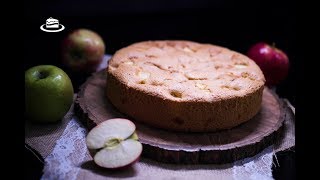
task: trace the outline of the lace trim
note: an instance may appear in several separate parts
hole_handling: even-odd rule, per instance
[[[87,131],[78,120],[74,117],[68,124],[63,134],[57,142],[54,148],[52,153],[45,159],[44,173],[41,179],[70,179],[72,180],[76,178],[83,162],[86,161],[86,156],[88,152],[86,145],[85,138],[87,134]],[[251,158],[247,158],[239,161],[236,161],[231,169],[232,173],[231,178],[237,180],[248,180],[252,179],[267,180],[273,179],[272,174],[272,167],[274,151],[273,150],[273,146],[270,146],[255,156]]]
[[[272,173],[273,155],[274,155],[273,146],[271,146],[262,151],[262,152],[251,158],[247,158],[243,160],[237,161],[234,163],[233,172],[233,178],[236,180],[251,180],[249,179],[256,180],[256,179],[263,180],[273,180]]]
[[[75,116],[68,124],[62,135],[58,141],[57,141],[55,146],[52,152],[45,160],[44,174],[41,179],[45,180],[46,179],[68,179],[72,180],[76,178],[79,170],[80,170],[79,166],[80,166],[86,154],[87,150],[85,139],[87,131],[78,121]]]

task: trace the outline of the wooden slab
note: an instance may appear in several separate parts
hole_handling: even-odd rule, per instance
[[[106,77],[105,70],[92,75],[80,88],[75,104],[75,112],[88,129],[90,129],[102,122],[109,119],[119,117],[131,119],[136,124],[138,136],[140,141],[143,145],[143,156],[162,162],[171,163],[193,164],[204,163],[212,163],[219,164],[232,162],[244,158],[253,156],[258,153],[266,147],[274,143],[275,139],[280,138],[281,128],[286,114],[285,105],[271,90],[265,88],[263,96],[262,108],[258,114],[252,119],[245,123],[232,129],[211,133],[186,133],[172,132],[148,126],[137,121],[117,111],[109,101],[105,95]]]

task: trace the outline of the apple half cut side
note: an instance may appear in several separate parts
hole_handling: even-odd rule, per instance
[[[86,143],[88,148],[90,152],[93,157],[95,163],[99,166],[106,168],[114,169],[126,167],[132,164],[138,160],[142,152],[142,144],[138,141],[138,137],[136,133],[135,134],[136,127],[134,123],[127,119],[116,118],[107,120],[101,123],[92,129],[88,134],[86,138]]]

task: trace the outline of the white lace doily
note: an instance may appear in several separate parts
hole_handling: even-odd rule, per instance
[[[87,131],[82,125],[76,118],[72,118],[68,124],[65,130],[60,138],[57,142],[52,152],[45,160],[44,174],[41,179],[69,179],[71,180],[76,179],[76,176],[79,170],[79,166],[83,161],[87,152],[87,148],[86,146],[85,139]]]
[[[159,163],[151,164],[147,162],[139,162],[134,165],[136,169],[136,174],[128,179],[147,179],[154,176],[158,180],[157,173],[163,174],[167,174],[166,179],[184,179],[188,177],[190,179],[196,179],[200,177],[199,174],[206,173],[205,179],[219,177],[219,179],[250,180],[250,179],[267,180],[273,179],[272,176],[272,167],[274,151],[272,145],[260,153],[253,157],[234,162],[232,167],[224,169],[218,166],[219,165],[170,165],[171,168],[161,168],[166,164],[159,166],[154,165]],[[85,142],[87,131],[78,120],[76,117],[73,117],[60,138],[57,142],[52,152],[45,160],[45,164],[44,173],[41,179],[45,180],[50,179],[68,179],[72,180],[77,179],[80,170],[88,173],[94,173],[94,172],[82,169],[81,165],[89,160],[91,160]],[[106,177],[100,174],[97,179],[102,179]],[[175,166],[179,166],[179,169],[173,167]],[[148,168],[153,170],[148,171]],[[178,171],[184,171],[182,173]]]

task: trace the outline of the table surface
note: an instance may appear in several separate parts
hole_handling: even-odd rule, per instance
[[[295,174],[291,172],[295,172],[295,155],[294,146],[292,149],[282,152],[276,153],[277,159],[280,165],[281,166],[273,166],[273,177],[276,179],[293,179],[295,178]],[[24,168],[25,174],[24,174],[26,179],[38,179],[42,176],[42,172],[44,165],[44,161],[41,157],[37,152],[35,152],[27,145],[25,145],[24,153],[25,159],[25,163]],[[107,66],[107,60],[111,57],[110,55],[106,55],[103,61],[100,65],[97,70],[98,71],[102,69]]]

